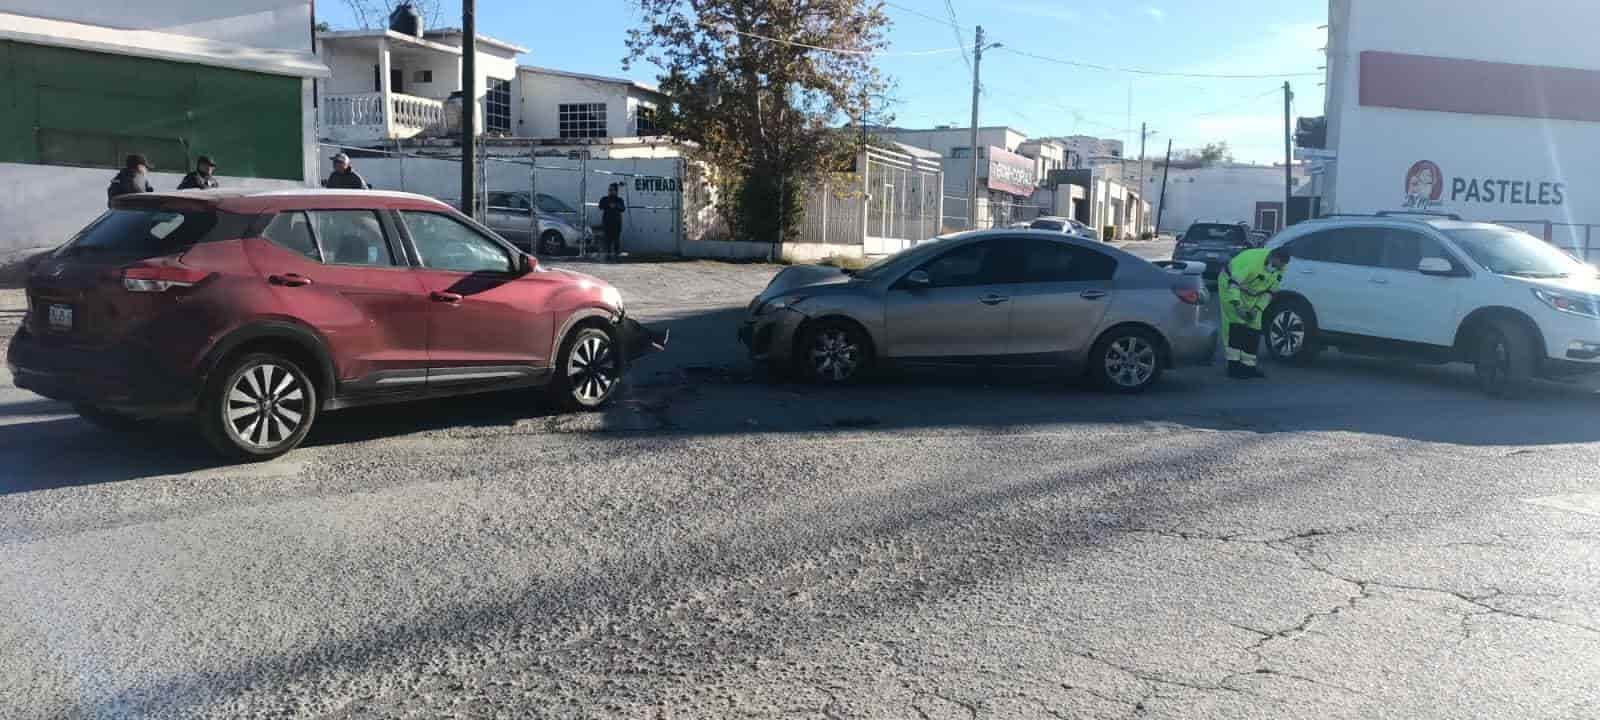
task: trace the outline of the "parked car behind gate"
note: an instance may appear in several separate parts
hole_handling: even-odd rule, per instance
[[[1287,362],[1310,362],[1322,348],[1374,355],[1397,355],[1428,362],[1462,361],[1474,364],[1481,389],[1494,394],[1509,394],[1533,377],[1568,377],[1600,371],[1600,283],[1593,268],[1535,237],[1508,227],[1437,216],[1384,213],[1367,217],[1338,216],[1304,222],[1285,230],[1268,245],[1288,248],[1293,259],[1280,291],[1265,315],[1265,343],[1273,357]]]
[[[579,213],[552,196],[541,193],[537,194],[537,209],[535,213],[528,191],[490,191],[486,199],[486,225],[527,252],[553,256],[580,253],[584,247],[593,247],[594,237],[592,228],[582,228]],[[538,223],[536,229],[530,221],[530,214],[536,214]]]
[[[37,265],[27,281],[28,312],[6,358],[18,387],[73,404],[85,419],[106,427],[128,427],[151,415],[190,415],[213,446],[231,457],[254,460],[278,456],[300,444],[321,412],[347,407],[530,386],[545,387],[555,400],[570,408],[595,408],[610,399],[629,359],[666,341],[627,318],[619,292],[603,281],[569,271],[545,269],[502,239],[438,201],[406,193],[326,191],[247,193],[220,191],[130,195],[113,200],[111,209]]]
[[[749,305],[738,336],[754,357],[781,372],[794,371],[822,383],[849,383],[875,366],[962,363],[1060,367],[1070,375],[1084,374],[1113,391],[1138,392],[1155,383],[1166,368],[1211,362],[1218,329],[1207,310],[1197,262],[1182,269],[1164,268],[1113,247],[1059,233],[1027,230],[988,230],[948,236],[918,245],[853,273],[826,266],[796,266],[785,269]]]

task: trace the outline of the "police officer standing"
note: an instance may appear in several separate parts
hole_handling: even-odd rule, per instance
[[[1227,377],[1235,379],[1253,379],[1266,377],[1257,366],[1257,350],[1259,345],[1262,317],[1281,283],[1283,272],[1291,260],[1287,249],[1278,248],[1273,250],[1253,249],[1242,251],[1231,260],[1218,278],[1219,293],[1222,301],[1223,336],[1228,364]]]
[[[180,182],[177,188],[178,190],[197,189],[217,189],[219,185],[214,175],[217,166],[209,155],[200,155],[197,160],[195,170],[185,175]]]
[[[619,186],[616,182],[609,185],[608,194],[599,201],[598,206],[602,213],[602,225],[604,237],[604,246],[602,250],[609,258],[614,259],[620,254],[620,238],[623,213],[626,211],[626,201],[619,197],[618,191]]]

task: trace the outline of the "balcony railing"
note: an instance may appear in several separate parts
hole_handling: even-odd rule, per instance
[[[332,94],[324,96],[322,108],[322,125],[324,133],[335,139],[345,141],[359,141],[403,139],[444,128],[444,105],[443,101],[397,93],[388,93],[386,102],[382,92],[358,93]]]

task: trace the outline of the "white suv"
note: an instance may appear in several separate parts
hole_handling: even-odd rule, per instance
[[[1282,362],[1308,362],[1324,347],[1370,355],[1402,355],[1428,362],[1467,362],[1475,364],[1479,385],[1492,394],[1506,394],[1533,377],[1570,377],[1600,370],[1600,285],[1595,269],[1532,235],[1499,225],[1461,221],[1453,216],[1384,213],[1374,216],[1335,216],[1308,221],[1288,228],[1267,245],[1288,248],[1293,258],[1263,327],[1268,353]]]

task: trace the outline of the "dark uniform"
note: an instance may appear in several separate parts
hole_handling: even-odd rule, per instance
[[[370,185],[366,182],[362,176],[352,168],[343,172],[337,170],[333,171],[323,185],[328,189],[354,189],[361,190],[370,189]]]
[[[197,189],[205,190],[208,189],[215,189],[220,186],[214,176],[210,175],[204,175],[197,171],[192,171],[184,176],[177,188],[178,190]]]
[[[605,246],[601,249],[606,253],[614,255],[620,252],[620,238],[623,213],[626,211],[626,202],[620,197],[608,195],[599,200],[598,206],[602,213],[602,222]]]
[[[137,168],[124,168],[118,172],[108,187],[108,201],[122,195],[149,192],[153,192],[153,188],[149,183],[145,174]]]

